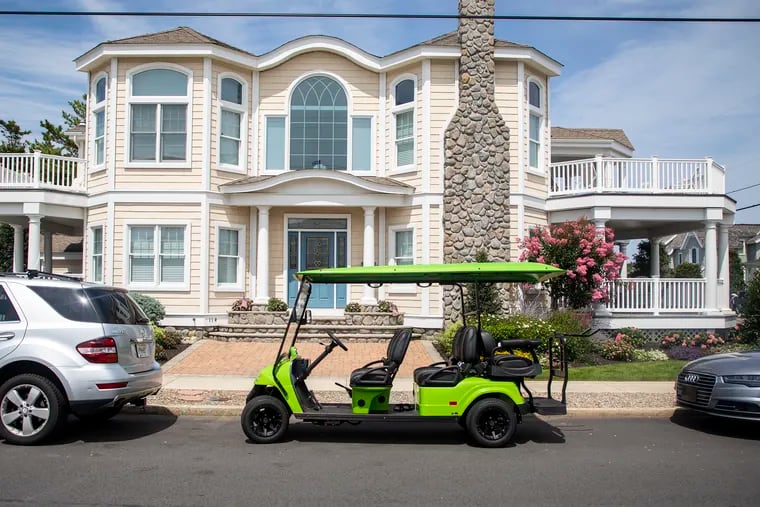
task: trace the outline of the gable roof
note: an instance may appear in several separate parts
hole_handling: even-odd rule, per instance
[[[551,139],[579,139],[602,140],[610,140],[615,141],[634,151],[634,147],[622,129],[607,129],[551,127]]]
[[[729,229],[729,249],[733,250],[741,248],[741,242],[748,242],[760,234],[760,224],[734,224]],[[676,249],[682,249],[688,235],[695,235],[700,244],[700,247],[703,247],[704,241],[704,230],[698,230],[687,233],[677,234],[665,243],[671,252]]]

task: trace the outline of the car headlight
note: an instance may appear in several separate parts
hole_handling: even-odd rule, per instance
[[[760,387],[760,375],[728,375],[723,377],[724,383],[735,384],[739,384],[744,385],[748,387]]]

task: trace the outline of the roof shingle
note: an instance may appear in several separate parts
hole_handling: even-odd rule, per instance
[[[589,139],[612,140],[618,142],[634,151],[634,147],[622,129],[607,129],[585,128],[575,128],[551,127],[551,135],[552,139]]]

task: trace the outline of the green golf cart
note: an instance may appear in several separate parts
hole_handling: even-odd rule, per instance
[[[543,345],[537,340],[509,340],[497,342],[480,326],[480,312],[477,308],[477,326],[464,324],[454,336],[451,356],[447,361],[418,368],[414,371],[414,405],[390,403],[393,381],[404,358],[412,336],[412,329],[399,328],[389,342],[386,357],[363,365],[351,372],[349,386],[338,385],[346,390],[350,403],[320,403],[306,381],[322,361],[337,347],[348,350],[346,345],[331,331],[323,352],[312,361],[297,354],[296,343],[300,327],[310,319],[307,307],[313,283],[365,283],[375,287],[389,283],[439,284],[460,291],[460,301],[464,301],[462,284],[478,284],[539,282],[551,277],[564,275],[564,271],[544,264],[524,262],[381,266],[310,270],[296,273],[300,288],[274,363],[264,368],[256,378],[241,417],[242,428],[249,439],[256,443],[271,443],[282,439],[287,430],[291,414],[298,420],[320,424],[375,422],[456,422],[466,429],[476,443],[486,447],[505,446],[513,437],[517,425],[525,414],[566,415],[567,365],[564,336],[555,335],[548,345],[549,361],[548,397],[533,397],[524,381],[542,373],[536,349]],[[551,398],[553,378],[562,378],[560,399]],[[516,354],[518,350],[529,352],[530,358]]]

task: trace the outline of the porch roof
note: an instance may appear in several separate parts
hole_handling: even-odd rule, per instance
[[[231,204],[248,205],[264,205],[319,206],[329,205],[348,206],[407,206],[414,191],[414,187],[390,178],[373,176],[360,176],[340,171],[318,169],[290,170],[279,174],[247,177],[220,185],[220,193],[230,195]]]

